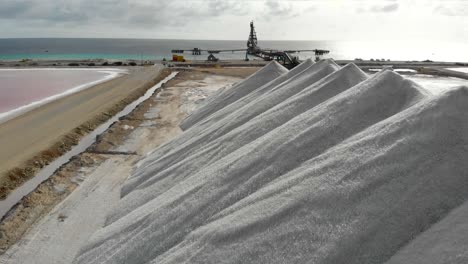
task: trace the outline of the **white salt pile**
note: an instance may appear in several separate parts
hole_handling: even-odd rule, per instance
[[[463,205],[455,209],[439,222],[434,225],[425,232],[412,241],[390,259],[387,264],[411,263],[413,264],[436,263],[467,263],[468,257],[468,252],[467,248],[468,242],[468,202],[465,202]]]
[[[330,60],[304,66],[281,76],[269,83],[255,84],[244,93],[232,88],[231,94],[241,94],[228,105],[239,105],[228,113],[217,115],[224,107],[215,104],[222,96],[212,101],[213,109],[207,106],[196,112],[193,120],[186,119],[189,129],[174,141],[149,154],[124,185],[121,202],[109,216],[105,226],[97,232],[76,258],[75,263],[404,263],[467,263],[468,226],[465,222],[468,210],[468,87],[461,87],[436,95],[428,94],[423,88],[394,72],[383,71],[369,78],[353,64],[340,68]]]
[[[159,171],[183,159],[188,155],[193,154],[193,149],[200,149],[200,146],[205,146],[207,142],[212,142],[217,138],[244,124],[253,118],[290,97],[308,86],[340,68],[332,60],[326,60],[312,66],[303,71],[299,78],[294,76],[288,81],[272,88],[269,93],[254,100],[236,111],[230,115],[207,128],[199,126],[194,127],[175,140],[174,140],[151,155],[152,158],[148,158],[144,167],[151,166],[151,170],[141,170],[144,175],[137,174],[129,180],[123,190],[124,195],[136,185],[150,177],[154,179],[151,175],[146,173],[149,171]],[[154,162],[153,158],[158,159],[164,151],[164,157],[157,162]],[[166,152],[167,148],[171,148],[170,152]]]
[[[213,120],[218,120],[222,118],[255,99],[261,96],[265,93],[270,91],[272,88],[277,86],[281,84],[286,84],[288,80],[293,78],[311,66],[313,63],[310,58],[303,63],[296,67],[292,70],[287,72],[279,77],[273,80],[269,79],[267,80],[272,80],[262,86],[255,86],[250,89],[247,94],[246,91],[242,91],[243,96],[238,96],[237,100],[231,104],[222,106],[222,108],[218,110],[210,109],[210,105],[206,106],[206,111],[203,111],[203,109],[198,110],[197,114],[198,118],[197,122],[193,121],[193,117],[191,116],[187,117],[181,124],[181,128],[185,130],[189,128],[195,124],[200,123],[204,119],[209,119],[203,123],[209,122]],[[244,88],[241,86],[237,86],[231,90],[237,91],[238,89],[242,90]],[[263,74],[263,71],[254,74],[254,76]],[[215,101],[217,97],[213,99]],[[245,83],[248,79],[244,81]]]
[[[289,71],[281,65],[275,61],[273,61],[263,68],[249,77],[248,78],[231,89],[226,90],[216,95],[217,100],[211,100],[196,112],[190,115],[187,119],[185,123],[190,124],[198,121],[205,116],[208,115],[237,100],[258,87],[275,78]],[[184,128],[184,124],[181,124],[181,127]]]

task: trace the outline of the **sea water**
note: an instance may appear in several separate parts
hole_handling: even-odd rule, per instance
[[[247,40],[168,40],[146,39],[65,39],[55,38],[31,39],[23,38],[21,39],[0,39],[0,60],[43,59],[65,60],[70,59],[110,59],[121,60],[125,59],[146,60],[158,60],[171,58],[171,49],[189,49],[198,48],[206,50],[221,49],[245,49]],[[436,41],[412,41],[408,40],[402,41],[275,41],[259,39],[258,45],[265,49],[293,50],[298,49],[326,49],[331,51],[326,57],[337,59],[385,59],[407,61],[416,60],[420,61],[425,60],[459,62],[468,62],[468,53],[464,52],[467,43]],[[228,52],[215,55],[221,59],[241,59],[245,58],[245,52]],[[187,58],[191,60],[206,60],[206,54],[195,56],[186,53]],[[302,59],[315,56],[310,51],[296,54]]]

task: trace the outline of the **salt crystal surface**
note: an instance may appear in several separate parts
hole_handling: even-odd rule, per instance
[[[468,242],[468,202],[465,203],[451,212],[439,222],[434,225],[411,242],[393,256],[386,264],[410,263],[414,264],[437,263],[444,263],[463,264],[468,263],[468,252],[467,248]]]
[[[297,67],[251,92],[235,102],[211,114],[195,124],[198,130],[191,133],[195,133],[222,119],[253,101],[263,100],[263,95],[270,93],[278,89],[284,89],[284,87],[291,87],[290,83],[294,81],[297,83],[300,79],[305,77],[309,74],[313,74],[312,78],[316,79],[322,77],[332,70],[336,70],[340,67],[330,60],[325,60],[315,65],[312,60],[309,59]],[[307,85],[307,83],[303,83],[303,85]]]
[[[152,163],[150,171],[157,170],[161,170],[172,164],[193,153],[193,149],[199,148],[201,142],[210,142],[236,128],[244,124],[256,116],[266,111],[277,104],[280,103],[331,73],[338,70],[340,67],[330,60],[325,60],[320,63],[314,64],[301,73],[299,78],[293,77],[290,81],[271,88],[270,92],[244,106],[218,122],[200,131],[199,126],[191,129],[177,139],[162,147],[153,154],[152,157],[159,159],[161,153],[166,151],[168,147],[172,150],[166,153],[157,163],[150,157],[146,163]],[[137,184],[146,179],[148,176],[146,169],[142,175],[135,173],[123,188],[124,195]]]
[[[235,108],[238,111],[229,111],[231,115],[227,116],[221,120],[219,120],[220,124],[209,125],[211,123],[203,124],[199,124],[180,136],[156,150],[153,157],[159,157],[163,155],[166,160],[171,160],[167,152],[173,152],[172,156],[185,152],[185,149],[198,144],[196,142],[211,140],[244,123],[251,119],[252,117],[265,111],[274,103],[293,95],[310,84],[311,84],[340,68],[331,60],[326,60],[319,63],[315,64],[301,72],[300,76],[293,75],[285,81],[281,81],[277,86],[269,85],[267,91],[262,91],[268,96],[274,100],[271,102],[262,97],[256,97],[247,105],[242,104]],[[217,130],[215,134],[212,133],[213,130]],[[245,115],[241,113],[239,107]],[[214,117],[217,121],[218,116]],[[223,124],[222,129],[220,123]],[[278,82],[272,82],[276,84]],[[294,85],[289,84],[294,83]]]
[[[184,123],[186,123],[188,127],[192,124],[195,123],[206,116],[224,107],[237,100],[254,89],[266,83],[270,80],[275,78],[289,71],[281,65],[275,61],[273,61],[263,68],[257,72],[253,74],[245,80],[234,87],[226,90],[217,95],[218,100],[214,100],[209,102],[200,109],[187,117]],[[182,125],[181,127],[185,129]]]
[[[257,87],[234,102],[213,113],[204,116],[202,119],[195,123],[189,120],[185,120],[181,123],[181,127],[186,130],[195,124],[199,126],[214,122],[221,119],[254,100],[268,92],[272,89],[282,84],[287,84],[289,80],[291,80],[301,74],[305,70],[315,63],[310,59],[300,64],[300,65],[276,78],[259,87]],[[236,86],[230,89],[242,89],[244,88]],[[222,94],[217,95],[222,97]],[[218,97],[212,99],[216,100]],[[202,108],[197,111],[203,110]]]
[[[127,181],[120,203],[112,211],[102,229],[97,232],[76,258],[75,263],[386,263],[466,263],[466,226],[463,221],[468,197],[468,148],[468,87],[461,87],[433,95],[413,82],[392,71],[382,71],[369,78],[353,64],[333,69],[333,62],[320,63],[331,72],[316,79],[312,77],[322,70],[305,71],[283,85],[279,83],[230,114],[214,122],[200,126],[199,121],[217,112],[204,112],[179,139],[149,154]],[[445,234],[444,241],[437,240],[437,234]],[[432,241],[432,252],[425,240]]]
[[[127,182],[125,189],[130,189],[134,190],[136,185],[145,186],[158,179],[160,180],[159,186],[171,186],[176,178],[180,179],[194,173],[202,168],[258,138],[274,129],[300,114],[308,110],[339,93],[359,83],[367,78],[366,74],[361,71],[357,66],[351,64],[334,73],[329,75],[318,82],[308,87],[298,94],[270,109],[264,113],[257,116],[248,122],[236,128],[222,136],[203,145],[185,151],[175,156],[171,164],[161,169],[157,175],[150,173],[146,173],[147,169],[137,171],[142,174]],[[123,204],[130,200],[134,206],[136,202],[131,199],[124,199],[121,208],[115,211],[114,215],[110,217],[111,221],[115,218],[126,213],[129,208]],[[185,153],[191,153],[187,159],[183,159]]]
[[[407,78],[414,81],[422,86],[430,92],[434,94],[442,93],[446,91],[455,87],[468,85],[468,80],[460,79],[461,78],[447,77],[435,76],[429,75],[415,74],[417,75],[408,76]]]

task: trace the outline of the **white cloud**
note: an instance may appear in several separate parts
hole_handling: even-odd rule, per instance
[[[468,16],[468,3],[453,3],[449,4],[443,4],[439,5],[434,8],[434,13],[446,16]]]
[[[467,15],[467,3],[461,0],[295,0],[68,0],[0,0],[0,35],[4,37],[98,37],[165,38],[218,39],[245,39],[249,21],[254,19],[258,27],[259,35],[263,39],[353,39],[390,38],[395,39],[418,38],[430,38],[436,36],[465,41],[468,33],[461,29],[467,22],[462,18]]]

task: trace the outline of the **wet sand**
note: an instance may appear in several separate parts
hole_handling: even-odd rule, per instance
[[[85,134],[120,110],[133,100],[141,95],[156,82],[163,68],[156,66],[146,67],[131,68],[128,74],[71,95],[42,106],[16,118],[0,124],[0,173],[0,197],[4,197],[12,189],[34,175],[37,170],[65,152]]]

